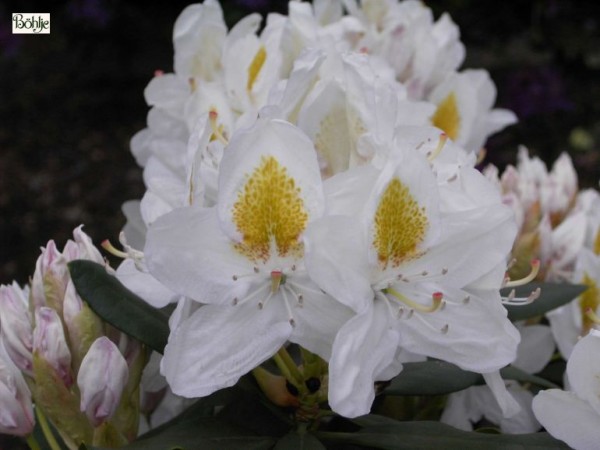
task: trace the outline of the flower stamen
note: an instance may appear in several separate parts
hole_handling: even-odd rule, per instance
[[[527,305],[533,302],[539,298],[541,294],[541,288],[537,287],[535,290],[531,292],[529,296],[525,297],[516,297],[516,292],[513,288],[509,293],[507,297],[502,297],[502,304],[509,305],[518,306],[522,306]]]
[[[540,260],[536,259],[531,262],[531,270],[529,274],[525,277],[517,280],[512,280],[507,276],[504,281],[503,287],[515,287],[519,286],[524,285],[534,280],[538,274],[540,269]]]
[[[433,152],[428,152],[427,157],[428,161],[431,162],[436,158],[438,157],[442,150],[448,138],[447,134],[445,133],[441,133],[436,147]]]
[[[443,294],[440,292],[436,292],[432,294],[432,304],[428,306],[421,304],[410,299],[401,293],[397,291],[392,288],[387,288],[382,291],[384,294],[388,294],[392,296],[396,299],[410,307],[412,310],[416,310],[420,312],[429,313],[435,312],[441,307],[443,298]]]
[[[233,304],[234,306],[243,304],[244,303],[260,294],[263,291],[269,287],[269,285],[267,284],[261,283],[261,285],[255,290],[251,292],[251,293],[241,300],[240,301],[237,297],[233,299]]]
[[[216,110],[212,109],[209,112],[209,119],[212,132],[212,135],[222,143],[227,146],[229,142],[226,138],[222,133],[222,127],[219,127],[217,122],[218,114]]]

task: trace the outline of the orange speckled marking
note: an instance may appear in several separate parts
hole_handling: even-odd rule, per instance
[[[299,239],[306,226],[308,219],[300,193],[300,189],[296,185],[295,180],[288,175],[286,168],[281,166],[273,156],[263,156],[260,163],[249,177],[233,207],[233,220],[238,230],[242,235],[242,241],[234,245],[237,250],[252,260],[268,260],[273,249],[281,256],[302,252],[302,245]]]
[[[418,246],[424,240],[428,225],[428,220],[424,208],[420,206],[411,194],[409,190],[399,179],[393,178],[381,196],[375,215],[374,226],[375,227],[373,244],[378,254],[378,260],[384,269],[390,264],[395,268],[402,262],[418,256]]]

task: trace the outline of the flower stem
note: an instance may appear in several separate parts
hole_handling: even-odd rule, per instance
[[[35,438],[33,434],[27,436],[26,441],[28,445],[31,450],[41,450],[41,448],[39,444]]]
[[[295,362],[286,349],[283,346],[278,352],[276,356],[280,357],[283,363],[285,364],[293,378],[293,379],[289,381],[294,381],[301,386],[303,386],[304,377],[298,368]]]
[[[35,410],[37,418],[42,430],[47,443],[52,450],[61,450],[60,446],[56,440],[54,435],[51,430],[48,422],[45,416],[39,407],[36,407]]]

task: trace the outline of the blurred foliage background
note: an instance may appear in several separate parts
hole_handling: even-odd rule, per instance
[[[75,227],[82,223],[97,244],[109,237],[114,243],[125,221],[119,207],[127,199],[141,198],[144,191],[141,173],[129,151],[129,138],[145,126],[147,109],[142,92],[156,69],[171,71],[173,53],[171,35],[175,19],[189,1],[154,2],[114,0],[2,1],[0,11],[0,283],[26,283],[33,271],[40,247],[53,238],[61,248]],[[498,86],[498,106],[514,110],[521,121],[488,141],[488,160],[502,167],[515,161],[518,145],[523,144],[549,164],[564,150],[573,157],[583,187],[597,187],[600,176],[600,13],[600,3],[547,0],[500,2],[473,0],[427,0],[437,19],[446,10],[459,26],[468,56],[462,68],[487,68]],[[12,35],[10,14],[14,12],[51,12],[51,35]],[[229,26],[249,12],[286,11],[286,2],[278,0],[234,0],[222,1]]]

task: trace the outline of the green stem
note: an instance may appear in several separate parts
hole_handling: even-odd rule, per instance
[[[31,435],[27,436],[26,441],[28,445],[31,450],[41,450],[41,448],[39,444],[33,435],[32,433]]]
[[[273,359],[280,371],[283,376],[292,384],[298,388],[300,387],[282,358],[279,354],[273,355]]]
[[[283,361],[298,384],[303,385],[304,378],[297,366],[295,362],[284,347],[281,347],[277,354]]]
[[[51,450],[61,450],[60,446],[56,440],[54,435],[51,430],[48,422],[45,416],[39,407],[35,407],[35,410],[38,421],[42,430],[47,443],[50,446]]]

